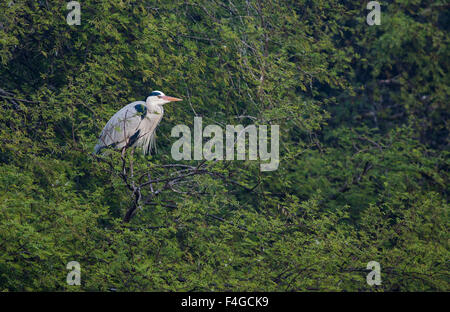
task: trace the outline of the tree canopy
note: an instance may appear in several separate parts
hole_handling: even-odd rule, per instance
[[[449,155],[449,5],[447,1],[403,0],[381,1],[381,25],[368,26],[366,1],[307,0],[185,1],[81,0],[81,25],[67,24],[67,1],[0,0],[0,290],[5,291],[323,291],[449,291],[448,183]],[[202,117],[204,125],[280,125],[280,164],[276,171],[260,172],[260,161],[173,161],[171,129],[180,123],[193,128],[194,117]],[[98,136],[108,119],[125,104],[144,99],[155,89],[184,99],[168,106],[157,130],[157,153],[147,156],[113,153],[103,161],[91,155]],[[367,262],[380,262],[382,284],[374,287],[366,283]],[[68,286],[66,264],[77,260],[81,267],[81,286]],[[137,213],[126,223],[122,219],[133,204]]]

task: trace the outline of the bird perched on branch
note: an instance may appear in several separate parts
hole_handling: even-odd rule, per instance
[[[162,118],[164,112],[163,105],[166,103],[183,100],[178,98],[167,96],[162,91],[154,91],[147,97],[146,101],[137,101],[130,103],[117,112],[113,116],[107,123],[101,133],[97,144],[94,149],[94,154],[99,154],[103,149],[112,148],[122,150],[122,157],[126,150],[131,147],[136,147],[141,149],[144,154],[149,154],[155,143],[155,130]]]

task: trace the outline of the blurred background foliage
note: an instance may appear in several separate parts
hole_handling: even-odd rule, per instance
[[[365,1],[306,0],[288,1],[250,0],[119,1],[81,0],[81,25],[67,26],[66,0],[0,0],[0,290],[5,291],[381,291],[449,291],[448,181],[449,156],[449,5],[447,1],[398,0],[381,2],[381,26],[367,26]],[[203,117],[203,124],[280,124],[280,165],[277,171],[261,172],[256,161],[222,161],[213,165],[227,180],[206,176],[196,177],[197,192],[166,192],[147,205],[125,226],[121,220],[132,199],[121,179],[89,155],[101,130],[113,113],[131,101],[144,99],[154,89],[185,100],[165,107],[165,115],[158,129],[157,154],[148,157],[134,156],[137,168],[171,163],[171,127],[184,123],[192,128],[194,115]],[[74,260],[81,264],[81,286],[66,285],[67,263]],[[382,285],[370,287],[366,282],[368,261],[380,262]]]

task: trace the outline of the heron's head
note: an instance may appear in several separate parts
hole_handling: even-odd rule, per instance
[[[157,105],[162,105],[171,102],[178,101],[182,101],[182,99],[168,96],[166,96],[163,92],[159,91],[154,91],[147,97],[146,101],[148,104]]]

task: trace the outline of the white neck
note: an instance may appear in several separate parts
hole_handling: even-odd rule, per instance
[[[149,109],[149,113],[154,113],[163,114],[164,111],[162,105],[159,105],[150,101],[146,101],[146,104],[148,111]]]

